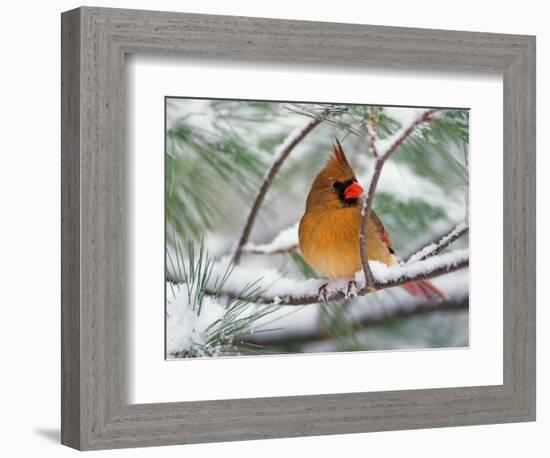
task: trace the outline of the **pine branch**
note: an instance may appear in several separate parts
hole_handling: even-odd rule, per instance
[[[368,223],[372,211],[373,203],[377,185],[385,162],[414,131],[420,125],[431,120],[433,115],[437,110],[431,109],[426,111],[414,121],[411,124],[408,128],[403,131],[384,153],[377,156],[373,174],[369,187],[366,199],[363,205],[362,212],[362,221],[360,233],[360,248],[361,260],[366,283],[366,289],[370,292],[376,290],[371,269],[368,258],[368,240],[366,236]]]
[[[407,259],[406,263],[418,261],[427,259],[438,254],[449,246],[454,242],[469,232],[469,226],[466,221],[462,221],[455,226],[451,231],[442,237],[438,242],[434,243],[433,242],[427,245],[411,256]]]
[[[272,163],[266,174],[254,201],[236,248],[234,258],[234,263],[239,264],[244,246],[248,240],[260,207],[264,200],[266,194],[272,183],[275,176],[278,172],[286,159],[295,147],[317,126],[322,122],[327,114],[327,109],[322,114],[308,121],[306,125],[291,133],[280,146],[278,151],[276,152]]]
[[[180,277],[178,282],[168,282],[166,310],[166,322],[167,352],[170,358],[182,358],[238,354],[241,349],[234,342],[236,336],[250,332],[256,322],[274,312],[276,308],[269,305],[251,308],[255,298],[264,292],[255,282],[246,283],[234,297],[223,305],[218,301],[220,294],[233,273],[233,265],[229,264],[223,271],[213,271],[218,266],[208,253],[202,243],[197,251],[193,242],[188,241],[185,255],[181,243],[176,239],[174,253],[167,252],[170,268],[175,276]]]
[[[369,119],[366,125],[366,130],[369,137],[369,146],[374,158],[378,158],[378,154],[376,142],[377,128],[377,118],[372,114]]]
[[[467,297],[458,301],[448,301],[436,303],[432,302],[427,303],[423,302],[419,302],[413,306],[407,305],[401,305],[390,310],[386,310],[382,313],[370,314],[359,319],[351,324],[354,331],[360,331],[365,328],[381,326],[387,325],[406,318],[440,312],[460,312],[467,311],[469,306],[469,299]],[[264,346],[271,346],[276,347],[302,345],[319,341],[325,340],[327,337],[322,329],[301,329],[292,333],[257,333],[240,336],[238,340],[252,343]]]

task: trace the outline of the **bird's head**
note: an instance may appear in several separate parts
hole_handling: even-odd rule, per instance
[[[306,211],[333,209],[353,206],[357,206],[359,199],[364,190],[358,182],[352,169],[338,140],[335,142],[332,153],[323,169],[319,172],[314,181],[307,199]]]

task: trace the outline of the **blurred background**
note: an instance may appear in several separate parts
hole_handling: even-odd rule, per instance
[[[166,103],[166,184],[167,305],[166,354],[167,358],[278,354],[313,352],[392,350],[469,346],[468,296],[469,274],[466,268],[432,280],[450,297],[445,303],[427,306],[401,288],[394,288],[336,303],[322,303],[303,306],[255,305],[253,296],[288,281],[303,282],[320,276],[307,265],[296,248],[297,224],[304,211],[307,194],[314,178],[329,156],[335,138],[339,139],[363,187],[367,188],[374,162],[366,129],[375,127],[377,148],[383,152],[390,137],[409,125],[425,108],[387,107],[373,106],[167,98]],[[391,236],[396,255],[403,259],[448,232],[468,215],[468,141],[469,111],[464,109],[440,109],[435,120],[418,128],[384,165],[373,206]],[[232,265],[231,258],[249,214],[251,206],[278,149],[294,131],[322,113],[326,115],[321,123],[300,142],[287,158],[268,191],[238,267]],[[224,296],[224,286],[234,282],[244,289],[244,301]],[[468,247],[468,236],[456,241],[448,250]]]

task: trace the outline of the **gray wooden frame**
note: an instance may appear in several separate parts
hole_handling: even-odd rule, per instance
[[[492,423],[528,421],[535,419],[535,37],[526,36],[280,20],[85,7],[62,13],[62,443],[80,450],[331,434]],[[129,405],[125,396],[126,229],[125,206],[125,56],[132,52],[305,64],[334,64],[350,66],[375,66],[501,73],[504,81],[504,385],[214,401]]]

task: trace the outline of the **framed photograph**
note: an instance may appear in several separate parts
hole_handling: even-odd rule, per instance
[[[469,110],[244,100],[197,99],[166,97],[165,206],[166,218],[166,358],[171,359],[232,356],[254,356],[316,352],[461,347],[469,347],[468,308],[469,291],[468,208],[469,192],[468,179]],[[373,207],[365,231],[369,267],[375,269],[376,291],[389,290],[381,294],[368,294],[362,263],[360,240],[365,189],[374,166],[398,150],[402,160],[389,161],[379,179],[379,187],[369,190]],[[441,249],[430,240],[440,230],[441,244],[447,247],[454,241],[461,248],[434,258]],[[268,242],[260,244],[248,241],[257,216],[263,216],[263,228],[255,230],[255,237]],[[399,320],[405,316],[423,315],[433,311],[451,310],[464,313],[431,314],[431,319]],[[416,245],[423,236],[426,247],[410,254],[410,261],[398,255]],[[261,207],[271,186],[273,196],[264,212]],[[402,283],[404,292],[391,289]],[[380,330],[371,330],[376,322]]]
[[[535,38],[526,36],[83,7],[62,14],[62,444],[82,450],[347,433],[535,420]]]

